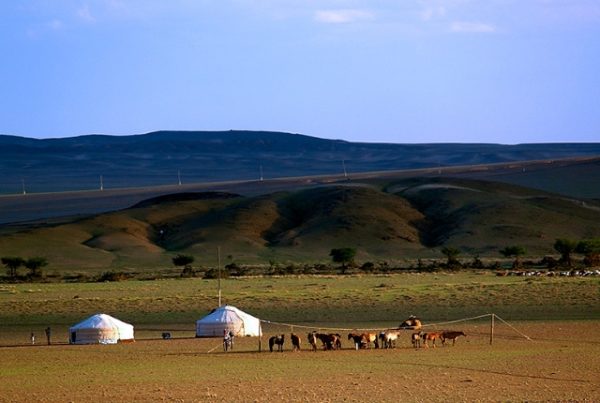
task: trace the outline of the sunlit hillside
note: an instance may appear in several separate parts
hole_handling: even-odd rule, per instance
[[[109,269],[156,270],[172,266],[170,258],[179,253],[194,255],[198,265],[216,265],[218,247],[222,252],[223,263],[264,264],[275,262],[328,262],[331,248],[352,247],[357,249],[357,261],[398,261],[421,258],[443,258],[440,249],[445,246],[458,247],[465,258],[477,256],[499,258],[499,249],[511,245],[523,245],[532,257],[554,253],[552,246],[556,237],[577,239],[600,237],[600,206],[593,201],[582,203],[564,196],[512,185],[478,180],[437,177],[356,182],[292,191],[284,191],[249,197],[227,193],[186,193],[147,200],[131,208],[64,223],[6,229],[0,239],[0,255],[46,256],[50,263],[49,270],[102,271]]]

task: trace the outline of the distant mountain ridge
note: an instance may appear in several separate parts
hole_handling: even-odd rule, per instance
[[[96,189],[100,186],[100,176],[104,189],[175,184],[181,179],[185,183],[213,181],[258,179],[262,175],[266,178],[330,174],[340,173],[345,168],[350,172],[378,171],[549,159],[583,156],[600,155],[600,143],[559,143],[510,145],[490,144],[406,144],[362,143],[324,139],[298,134],[280,132],[231,130],[227,131],[161,131],[144,134],[123,136],[95,135],[50,139],[36,139],[0,134],[0,194],[41,192]]]

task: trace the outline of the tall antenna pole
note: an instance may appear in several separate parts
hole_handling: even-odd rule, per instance
[[[178,170],[178,185],[182,186],[180,185],[182,184],[181,179],[180,170]]]
[[[23,177],[22,180],[22,194],[25,195],[26,193],[25,186],[25,182]]]
[[[260,180],[262,183],[263,179],[263,167],[264,166],[260,165]]]
[[[100,189],[102,192],[103,188],[103,177],[104,176],[100,175]]]
[[[217,247],[218,259],[218,305],[220,308],[221,304],[221,267],[220,250],[220,246]]]
[[[342,160],[342,164],[343,168],[344,176],[347,180],[348,177],[347,172],[345,164],[345,160]]]

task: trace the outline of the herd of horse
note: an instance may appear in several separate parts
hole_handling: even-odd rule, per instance
[[[430,342],[432,347],[436,347],[436,341],[440,340],[443,346],[450,339],[455,346],[456,339],[461,336],[466,337],[465,333],[461,331],[456,331],[424,332],[421,330],[422,324],[420,320],[412,316],[395,329],[389,329],[379,332],[361,332],[363,333],[352,332],[347,335],[347,339],[352,340],[355,350],[373,348],[383,348],[388,349],[396,347],[396,343],[400,337],[401,333],[406,330],[413,330],[411,337],[411,342],[414,348],[429,347]],[[342,336],[338,333],[321,333],[313,331],[307,334],[307,341],[313,351],[317,351],[320,343],[322,350],[338,350],[342,348]],[[285,334],[269,337],[269,348],[272,353],[275,348],[282,353],[285,340]],[[301,348],[301,338],[297,335],[291,332],[290,337],[292,344],[293,351],[299,351]]]

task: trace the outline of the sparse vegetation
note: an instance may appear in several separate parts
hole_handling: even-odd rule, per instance
[[[130,276],[123,272],[110,271],[102,273],[99,277],[98,276],[97,282],[115,282],[127,280]]]
[[[341,265],[342,275],[347,271],[348,265],[354,264],[354,259],[356,255],[356,249],[347,247],[345,248],[335,248],[330,251],[330,255],[334,263],[340,263]]]
[[[520,268],[521,264],[520,257],[526,255],[526,249],[521,246],[513,245],[515,246],[508,246],[500,250],[500,254],[508,258],[514,257],[515,259],[513,263],[513,268]]]
[[[172,261],[174,265],[179,267],[183,267],[181,274],[182,277],[189,277],[193,276],[193,270],[191,265],[195,260],[193,256],[189,255],[179,254],[172,258]]]
[[[577,245],[575,250],[576,252],[584,255],[584,264],[589,267],[600,266],[600,238],[596,238],[594,239],[587,239],[579,241]]]
[[[25,261],[22,257],[2,257],[1,260],[2,264],[6,267],[8,276],[12,279],[16,279],[18,273],[18,269],[24,265]]]
[[[560,262],[564,264],[569,267],[573,266],[572,265],[572,261],[571,256],[575,251],[577,246],[577,241],[572,240],[568,239],[557,239],[554,244],[554,249],[561,254]]]
[[[446,266],[450,269],[455,269],[460,267],[460,263],[457,258],[461,253],[460,249],[453,247],[445,247],[441,249],[441,253],[447,258]]]

